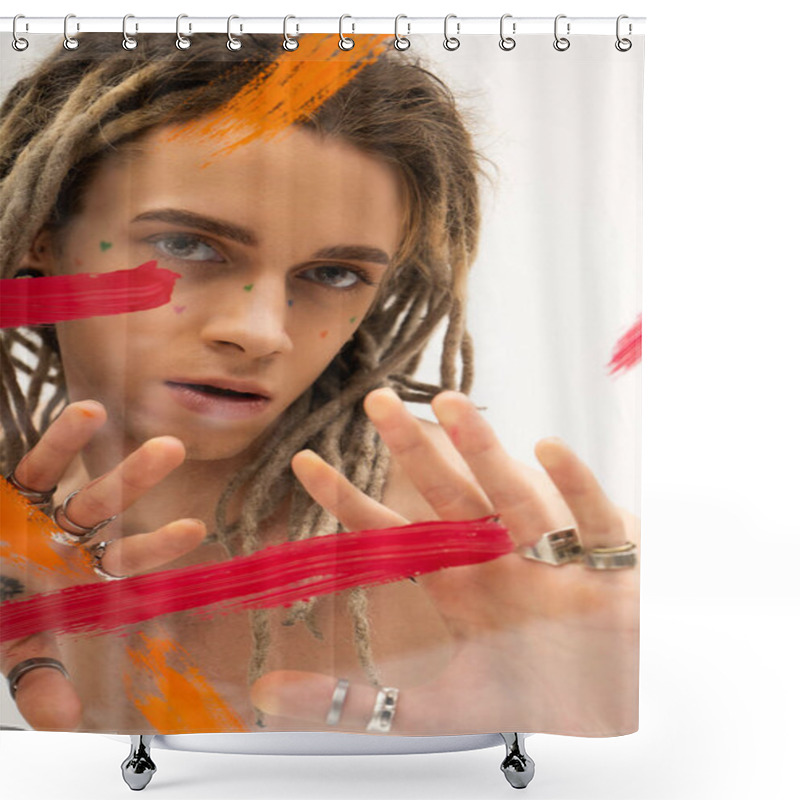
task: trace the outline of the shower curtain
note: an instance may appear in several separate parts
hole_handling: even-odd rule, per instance
[[[642,35],[621,43],[611,35],[499,36],[415,36],[355,35],[246,35],[227,49],[225,35],[145,36],[128,50],[118,34],[82,33],[66,48],[59,37],[32,35],[25,50],[1,40],[0,81],[3,395],[2,570],[2,726],[134,734],[272,731],[330,731],[417,736],[521,731],[600,737],[630,733],[638,727],[638,592],[640,483]]]

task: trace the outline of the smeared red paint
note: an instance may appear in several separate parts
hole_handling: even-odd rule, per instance
[[[177,306],[173,306],[173,311],[174,309],[175,313],[179,314],[183,313],[186,309],[186,305],[179,306],[175,305]]]
[[[91,273],[35,278],[0,280],[0,328],[51,323],[82,318],[120,314],[151,309],[164,305],[170,300],[175,282],[181,275],[158,267],[154,259],[133,269],[120,270],[107,273]]]
[[[482,563],[509,553],[515,548],[506,529],[491,516],[480,519],[454,522],[432,521],[391,528],[351,532],[282,544],[249,556],[236,558],[224,563],[175,569],[106,583],[75,586],[3,604],[0,643],[48,630],[54,633],[103,633],[162,615],[217,604],[216,611],[288,605],[296,601],[360,586],[382,584],[450,567]]]
[[[612,358],[608,365],[612,374],[622,370],[629,369],[641,361],[642,343],[642,326],[640,313],[637,320],[625,334],[619,339],[614,348]]]

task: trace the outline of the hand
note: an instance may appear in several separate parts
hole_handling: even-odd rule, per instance
[[[402,689],[392,732],[414,734],[538,730],[583,735],[607,735],[634,731],[637,725],[638,609],[638,569],[595,571],[578,562],[556,567],[511,554],[486,564],[445,570],[418,578],[440,612],[455,643],[455,654],[445,671],[425,686]],[[534,450],[552,482],[535,479],[532,470],[510,458],[485,420],[465,396],[453,391],[442,392],[431,403],[437,418],[474,477],[465,477],[390,389],[380,389],[367,396],[365,409],[392,453],[439,519],[469,519],[497,513],[518,545],[534,545],[544,532],[571,525],[577,527],[584,547],[614,546],[637,540],[633,518],[610,503],[589,468],[561,441],[553,438],[540,440]],[[293,458],[293,469],[311,496],[350,529],[378,528],[405,524],[410,521],[363,494],[315,454],[305,450]],[[282,671],[267,674],[254,683],[251,694],[254,704],[265,712],[295,717],[322,728],[337,677]],[[375,688],[352,685],[339,728],[363,731],[373,709]]]
[[[182,443],[174,437],[164,436],[148,440],[112,470],[82,487],[69,506],[69,518],[83,526],[90,527],[123,511],[144,495],[184,461],[185,453]],[[14,470],[16,481],[35,491],[48,491],[62,479],[70,465],[107,419],[102,404],[92,401],[71,403],[45,432],[39,442],[23,458]],[[122,537],[110,526],[88,541],[111,540],[102,559],[102,568],[111,575],[128,576],[156,568],[196,548],[207,534],[204,524],[198,520],[182,519],[170,523],[151,532]],[[71,682],[55,669],[38,668],[24,674],[17,683],[16,702],[21,713],[36,730],[73,730],[79,725],[81,714],[80,702]],[[49,571],[43,580],[36,571],[3,564],[4,585],[14,586],[14,599],[38,592],[59,589],[78,582],[85,583],[102,580],[89,567],[82,541],[81,546],[51,544],[72,568],[67,572]],[[57,639],[49,633],[4,643],[0,651],[0,666],[6,675],[17,664],[34,656],[60,659]]]

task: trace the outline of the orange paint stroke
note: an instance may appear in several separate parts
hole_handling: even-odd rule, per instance
[[[88,559],[67,559],[65,554],[69,552],[52,540],[52,534],[61,531],[52,519],[32,505],[4,478],[0,477],[0,557],[16,568],[35,573],[40,578],[55,574],[63,577],[78,578],[84,583],[92,573],[88,565]],[[74,555],[85,552],[76,547]]]
[[[126,646],[131,669],[122,676],[127,696],[156,732],[165,734],[216,732],[246,732],[250,730],[197,668],[186,651],[166,636],[157,638],[138,632]],[[149,687],[155,687],[156,693],[147,692]]]
[[[308,34],[302,37],[300,48],[294,51],[284,52],[250,81],[224,106],[198,120],[193,120],[176,127],[168,140],[177,140],[188,136],[227,142],[215,155],[224,155],[257,139],[268,139],[283,131],[303,117],[311,114],[348,83],[367,65],[376,61],[393,37],[384,35],[357,35],[355,48],[343,52],[338,46],[339,36],[326,34]]]

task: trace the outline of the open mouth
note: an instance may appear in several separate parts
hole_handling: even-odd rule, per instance
[[[262,395],[254,393],[242,392],[213,386],[205,384],[195,384],[166,382],[171,386],[180,389],[185,388],[197,392],[234,400],[251,401],[258,401],[267,399]]]
[[[166,385],[177,403],[190,411],[207,416],[232,419],[243,418],[262,413],[269,404],[270,398],[262,394],[242,391],[200,383],[188,383],[167,381]]]

